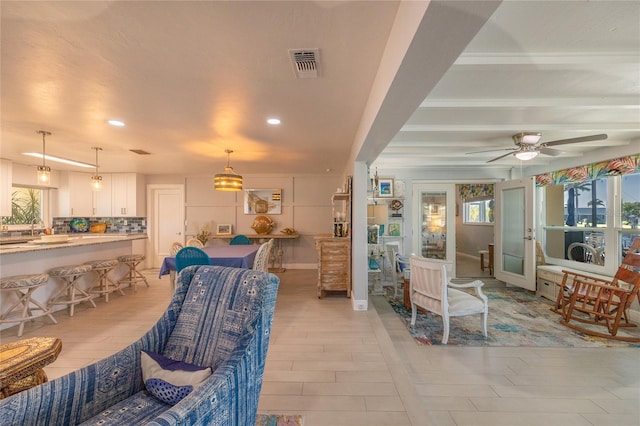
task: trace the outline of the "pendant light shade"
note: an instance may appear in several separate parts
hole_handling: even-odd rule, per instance
[[[98,167],[99,169],[98,160],[98,151],[102,150],[102,148],[98,147],[92,147],[95,151],[96,152],[95,173],[91,178],[91,182],[92,190],[97,191],[101,190],[102,188],[102,182],[103,178],[98,173]]]
[[[42,135],[42,162],[43,162],[41,166],[37,166],[37,178],[38,184],[43,185],[50,185],[50,174],[51,170],[50,167],[46,166],[45,161],[45,139],[46,135],[51,135],[51,132],[46,131],[42,130],[38,130],[37,133]]]
[[[224,170],[224,173],[216,174],[214,177],[214,186],[215,190],[226,191],[241,191],[243,188],[243,180],[242,176],[238,175],[234,170],[229,164],[229,160],[230,154],[234,151],[227,149],[225,151],[228,156],[227,165]]]

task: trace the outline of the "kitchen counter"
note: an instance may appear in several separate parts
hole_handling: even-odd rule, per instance
[[[64,248],[93,245],[123,241],[130,241],[142,239],[147,239],[147,234],[69,234],[69,241],[62,243],[41,243],[39,237],[29,241],[12,244],[6,244],[0,245],[0,255],[5,255],[17,253],[22,253],[49,250],[54,250]],[[25,241],[23,236],[22,241]]]
[[[138,234],[98,234],[85,233],[81,234],[69,234],[69,240],[63,243],[51,243],[43,244],[39,238],[39,243],[32,242],[0,245],[0,272],[3,277],[17,275],[45,273],[52,268],[71,265],[78,265],[97,260],[115,259],[119,256],[135,253],[144,254],[148,238],[146,233]],[[43,303],[47,303],[49,299],[64,288],[60,280],[49,277],[49,283],[39,288],[33,293],[33,297]],[[78,285],[86,290],[95,284],[96,274],[92,272],[78,279]],[[12,295],[3,293],[0,303],[0,312],[5,312],[18,299]],[[128,269],[125,264],[121,264],[109,273],[112,280],[116,281],[127,275]],[[65,305],[57,305],[52,309],[57,310],[66,309]],[[4,329],[15,324],[0,324],[0,329]]]

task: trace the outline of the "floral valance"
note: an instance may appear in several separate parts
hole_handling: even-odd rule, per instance
[[[488,199],[493,198],[494,194],[494,184],[457,184],[458,190],[461,199],[466,200]]]
[[[640,154],[594,163],[588,165],[575,167],[563,170],[542,174],[536,176],[536,186],[560,185],[567,183],[575,183],[588,181],[602,178],[610,176],[614,176],[640,173]]]

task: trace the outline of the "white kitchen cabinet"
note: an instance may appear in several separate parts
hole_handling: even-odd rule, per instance
[[[85,217],[89,217],[93,215],[93,196],[90,181],[91,173],[68,172],[65,180],[64,177],[61,181],[60,191],[61,199],[59,203],[59,214],[62,216]]]
[[[12,210],[11,195],[12,193],[12,162],[4,159],[0,159],[0,216],[12,216]]]
[[[112,174],[101,174],[102,178],[102,188],[97,191],[93,191],[93,216],[100,217],[108,217],[112,216]]]
[[[145,185],[144,176],[134,173],[115,173],[111,175],[112,179],[111,183],[112,189],[112,216],[117,217],[145,216],[146,212],[146,208]]]

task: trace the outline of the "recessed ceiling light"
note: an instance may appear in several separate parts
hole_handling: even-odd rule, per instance
[[[267,123],[271,125],[279,125],[281,122],[281,120],[277,118],[269,118],[268,120],[267,118]]]
[[[96,166],[92,164],[80,162],[59,157],[57,157],[46,154],[44,157],[47,160],[67,164],[76,166],[80,167],[91,168],[95,168]],[[25,155],[35,157],[41,159],[43,157],[42,153],[26,152],[22,154]]]
[[[108,123],[113,126],[120,127],[124,127],[125,125],[125,123],[123,121],[111,119],[112,120],[108,120]]]

